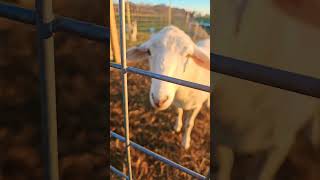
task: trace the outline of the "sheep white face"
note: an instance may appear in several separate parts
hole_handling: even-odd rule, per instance
[[[204,56],[209,59],[205,53],[200,50],[199,54],[199,50],[189,37],[184,32],[173,26],[168,26],[152,36],[148,41],[137,47],[132,48],[127,51],[127,57],[128,61],[149,59],[150,70],[151,72],[163,75],[180,79],[185,71],[185,67],[189,60],[197,59]],[[168,108],[172,103],[174,99],[177,90],[179,86],[173,83],[168,82],[156,79],[152,79],[152,82],[150,91],[149,96],[151,104],[153,107],[159,110],[164,110]],[[192,57],[197,54],[199,57]]]
[[[181,64],[188,59],[186,56],[184,57],[174,49],[168,48],[167,44],[160,44],[164,42],[153,43],[149,48],[150,55],[149,59],[150,71],[159,74],[171,77],[177,78],[181,77],[183,72]],[[151,87],[149,97],[150,95],[150,101],[153,107],[159,110],[164,110],[168,108],[173,102],[178,85],[168,82],[152,78]]]

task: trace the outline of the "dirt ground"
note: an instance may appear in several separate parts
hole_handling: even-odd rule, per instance
[[[209,169],[210,159],[210,113],[205,106],[196,119],[195,126],[192,132],[192,137],[191,148],[188,150],[184,150],[181,145],[182,133],[174,133],[173,128],[177,115],[173,107],[165,111],[157,112],[151,107],[148,96],[150,85],[150,78],[135,74],[129,73],[128,78],[129,106],[130,128],[130,136],[131,140],[149,149],[197,172],[203,174],[207,174]],[[189,175],[167,165],[132,148],[132,156],[133,172],[135,179],[193,179]],[[110,129],[119,134],[124,135],[123,118],[121,107],[121,80],[119,71],[115,69],[110,69]],[[110,146],[111,164],[126,173],[125,162],[125,157],[124,144],[115,139],[111,139]],[[139,62],[133,66],[143,69],[148,69],[147,62]],[[117,179],[113,174],[111,179]]]

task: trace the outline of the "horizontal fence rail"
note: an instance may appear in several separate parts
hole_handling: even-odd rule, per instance
[[[118,175],[118,176],[127,179],[125,180],[129,180],[129,177],[124,174],[120,171],[114,167],[112,166],[110,166],[111,171]]]
[[[13,5],[1,2],[0,5],[0,16],[9,19],[25,23],[35,25],[36,23],[36,13],[35,11],[23,8]]]
[[[167,76],[161,75],[140,69],[132,67],[127,67],[125,70],[128,72],[130,72],[146,76],[161,80],[173,83],[184,86],[200,90],[208,92],[210,92],[210,87],[208,86],[202,85],[200,84],[187,81],[174,78]],[[117,69],[123,69],[121,65],[116,63],[111,63],[110,61],[110,66]]]
[[[262,84],[302,94],[318,98],[320,98],[320,79],[315,78],[290,72],[268,67],[262,65],[256,64],[251,63],[240,60],[211,53],[211,69],[212,71],[243,79]]]
[[[102,42],[106,42],[109,41],[109,28],[98,25],[91,23],[81,21],[61,16],[56,16],[54,20],[51,23],[47,24],[47,33],[62,32],[70,32],[78,35],[82,37],[87,39],[94,40]],[[5,17],[9,19],[16,20],[16,21],[32,25],[36,25],[36,15],[35,11],[23,8],[13,5],[5,3],[0,3],[0,17]]]
[[[191,170],[182,166],[181,165],[158,154],[134,142],[130,141],[130,146],[131,146],[140,151],[150,156],[154,157],[154,158],[179,170],[199,179],[205,180],[206,178],[206,177]],[[121,141],[121,142],[125,142],[125,138],[122,136],[118,134],[111,131],[110,133],[111,137],[113,137]]]

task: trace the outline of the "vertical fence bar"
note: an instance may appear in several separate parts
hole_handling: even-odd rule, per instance
[[[37,33],[38,57],[40,72],[40,89],[41,97],[42,119],[42,130],[44,162],[45,171],[44,176],[46,180],[59,180],[58,165],[58,156],[57,133],[57,127],[56,104],[55,79],[54,50],[54,40],[52,36],[52,30],[50,24],[54,18],[52,10],[52,0],[36,0],[36,17]]]
[[[122,102],[123,107],[122,107],[124,115],[125,131],[125,135],[126,143],[125,141],[126,146],[127,162],[128,174],[129,180],[132,180],[131,158],[130,147],[130,139],[129,135],[130,135],[129,127],[128,106],[128,100],[127,79],[127,74],[126,67],[127,69],[126,56],[126,44],[125,15],[125,0],[120,0],[119,5],[120,14],[119,12],[120,22],[120,32],[121,60],[122,68],[121,72],[122,80],[122,91],[123,95]]]

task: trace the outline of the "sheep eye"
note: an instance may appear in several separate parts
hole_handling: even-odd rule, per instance
[[[147,52],[149,56],[151,56],[151,52],[149,48],[147,51]]]

